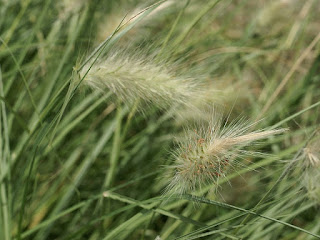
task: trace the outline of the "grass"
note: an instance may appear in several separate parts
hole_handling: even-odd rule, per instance
[[[298,1],[208,0],[163,1],[67,0],[17,0],[9,1],[1,0],[0,5],[0,240],[43,239],[153,239],[320,239],[319,209],[320,199],[319,175],[320,169],[319,135],[320,91],[320,39],[319,8],[317,0]]]

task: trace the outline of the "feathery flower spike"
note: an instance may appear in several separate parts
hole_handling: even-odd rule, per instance
[[[243,147],[247,146],[258,140],[267,138],[267,137],[284,132],[287,129],[269,130],[261,130],[249,132],[252,125],[247,122],[236,122],[232,123],[228,126],[222,125],[221,118],[210,122],[208,127],[195,131],[191,134],[186,134],[186,141],[180,141],[178,150],[174,153],[175,159],[174,165],[169,167],[172,171],[170,177],[170,182],[167,188],[167,192],[181,194],[198,190],[207,185],[213,184],[217,183],[218,179],[225,176],[226,173],[234,163],[235,159],[242,158],[246,156],[253,156],[259,153],[244,150]]]
[[[147,57],[137,53],[131,55],[124,52],[115,52],[107,57],[99,60],[94,64],[86,76],[83,82],[87,85],[102,92],[109,90],[113,92],[118,98],[128,104],[134,104],[137,100],[141,100],[146,103],[154,105],[161,108],[169,107],[173,104],[192,105],[192,100],[200,94],[200,88],[194,79],[188,77],[178,76],[164,64],[154,62],[152,57]],[[80,77],[84,76],[91,64],[89,62],[80,72]]]

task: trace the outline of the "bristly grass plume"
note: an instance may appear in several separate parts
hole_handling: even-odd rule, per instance
[[[200,94],[201,90],[200,84],[192,78],[187,76],[177,76],[173,69],[168,67],[166,63],[156,63],[154,57],[139,53],[132,54],[127,51],[115,51],[104,58],[99,60],[92,66],[87,75],[85,75],[91,65],[90,61],[80,72],[80,77],[85,76],[83,83],[92,88],[104,93],[109,91],[113,92],[115,96],[126,104],[131,105],[139,101],[162,108],[177,104],[188,105],[192,105],[192,100],[196,98]]]
[[[222,118],[216,114],[208,124],[192,131],[186,131],[184,140],[179,141],[178,148],[174,153],[174,161],[173,165],[166,167],[170,170],[169,179],[170,183],[167,187],[166,192],[170,194],[182,194],[199,190],[208,185],[216,185],[219,179],[225,177],[227,172],[231,169],[235,167],[235,160],[243,158],[247,156],[257,156],[261,153],[243,149],[247,146],[258,140],[264,139],[277,134],[283,133],[286,129],[250,131],[254,124],[251,124],[247,121],[235,121],[228,125],[222,123]]]

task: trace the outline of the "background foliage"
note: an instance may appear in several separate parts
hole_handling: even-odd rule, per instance
[[[305,150],[312,141],[312,155],[319,158],[319,139],[317,130],[319,126],[320,68],[319,46],[320,34],[320,4],[318,0],[299,1],[295,0],[224,0],[200,0],[151,2],[139,1],[87,0],[0,0],[0,96],[1,102],[0,125],[0,190],[1,198],[0,239],[157,239],[272,239],[314,239],[320,236],[319,199],[319,187],[316,179],[320,165],[307,166],[308,157]],[[249,148],[266,154],[241,160],[243,166],[232,170],[216,184],[201,191],[166,199],[163,193],[168,183],[166,166],[172,165],[173,153],[178,146],[175,142],[186,127],[192,129],[192,121],[200,122],[208,117],[213,106],[224,111],[223,122],[229,122],[240,117],[254,121],[262,118],[254,128],[290,128],[286,133],[271,137]],[[197,80],[209,90],[208,94],[199,94],[208,105],[200,105],[201,114],[174,105],[146,103],[122,101],[105,88],[102,93],[88,88],[79,74],[82,65],[91,53],[96,53],[92,59],[105,58],[118,51],[133,56],[150,58],[154,63],[169,69],[177,76],[183,76]],[[95,50],[102,43],[102,48]]]

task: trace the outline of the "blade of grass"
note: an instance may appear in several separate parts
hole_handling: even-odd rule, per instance
[[[286,222],[270,217],[262,215],[250,210],[245,209],[231,205],[225,203],[219,202],[212,200],[206,199],[204,198],[191,195],[183,195],[182,198],[195,202],[200,203],[204,203],[209,205],[213,205],[221,207],[235,210],[259,217],[284,225],[291,228],[308,234],[319,239],[320,239],[320,235],[315,234],[297,226],[295,226]]]
[[[317,102],[306,108],[286,118],[282,120],[276,124],[271,127],[270,129],[274,129],[279,127],[285,123],[289,121],[306,112],[307,111],[308,111],[320,105],[320,101]]]
[[[86,200],[74,205],[58,214],[53,216],[50,218],[42,222],[33,228],[26,231],[22,233],[21,238],[23,239],[34,233],[39,230],[46,227],[47,226],[66,215],[77,210],[86,206],[99,198],[104,194],[100,193],[96,195],[87,200]],[[146,178],[148,178],[156,174],[157,172],[155,173],[151,173],[144,175],[132,180],[125,183],[117,186],[109,190],[114,191],[123,188]],[[92,224],[94,224],[98,221],[100,221],[105,218],[115,214],[118,214],[132,207],[136,207],[136,205],[129,205],[122,209],[115,210],[115,211],[108,214],[100,219],[93,220]],[[146,203],[150,201],[155,201],[152,199],[148,199],[150,200],[145,200],[144,203]]]
[[[8,44],[11,39],[13,34],[17,28],[22,19],[22,18],[24,14],[31,2],[31,0],[27,0],[22,2],[21,3],[22,6],[19,12],[14,20],[11,25],[7,32],[7,33],[4,39],[4,43],[7,44]],[[4,50],[3,49],[3,47],[0,47],[0,51]]]
[[[281,182],[287,175],[292,169],[299,159],[298,158],[301,154],[308,143],[313,137],[317,132],[318,131],[313,131],[313,132],[306,141],[303,148],[302,148],[297,152],[292,160],[287,166],[281,174],[280,176],[272,186],[263,196],[255,206],[252,210],[256,210],[270,195],[278,186]],[[241,225],[246,223],[248,221],[249,215],[247,215],[241,223]]]
[[[114,136],[113,141],[110,159],[110,166],[107,173],[103,186],[103,189],[108,189],[111,185],[115,176],[119,158],[121,146],[121,130],[122,120],[125,112],[121,111],[122,110],[119,106],[117,110],[116,121],[116,127]]]
[[[212,9],[220,2],[220,0],[216,0],[214,1],[210,1],[199,13],[193,20],[189,26],[187,26],[187,27],[181,35],[174,41],[173,45],[176,46],[180,45],[185,38],[187,37],[190,32],[201,19]]]
[[[185,10],[189,4],[190,2],[190,0],[188,0],[185,5],[179,12],[179,13],[172,26],[163,43],[162,44],[161,48],[158,54],[156,59],[158,59],[162,56],[164,49],[166,49],[168,43],[173,33],[176,28],[177,25],[180,20],[181,16],[184,14]]]
[[[44,123],[42,128],[40,132],[39,132],[37,136],[34,144],[33,155],[31,160],[29,164],[27,177],[25,183],[22,196],[23,198],[21,204],[19,215],[18,226],[17,239],[19,240],[21,239],[22,227],[25,212],[25,208],[27,203],[27,199],[29,192],[29,186],[31,181],[32,175],[33,170],[34,172],[34,166],[36,166],[36,157],[38,153],[38,148],[41,144],[43,140],[47,135],[52,128],[52,125],[48,124],[49,123]]]
[[[40,114],[38,109],[36,105],[30,89],[28,85],[27,81],[21,69],[20,65],[14,55],[10,50],[9,48],[2,38],[0,36],[0,40],[4,46],[4,47],[8,49],[13,60],[20,75],[22,79],[29,96],[29,97],[31,101],[32,107],[33,105],[34,110],[38,117],[40,117]]]
[[[216,227],[225,223],[239,218],[245,215],[245,212],[234,217],[228,218],[224,220],[218,222],[210,225],[209,226],[200,228],[188,234],[175,238],[176,240],[183,239],[189,239],[189,237],[191,237],[202,232],[209,230],[212,228]]]
[[[104,133],[103,133],[94,149],[89,153],[82,163],[78,168],[74,176],[72,185],[68,186],[64,194],[60,199],[56,206],[52,211],[49,218],[51,218],[60,213],[63,208],[67,205],[74,193],[76,189],[84,178],[85,175],[91,166],[103,149],[105,145],[109,140],[114,130],[116,125],[116,120],[112,120],[105,129]],[[46,239],[49,234],[54,223],[53,221],[50,225],[46,226],[46,228],[41,231],[36,235],[35,239]]]
[[[280,93],[291,78],[297,69],[310,53],[311,51],[316,45],[320,40],[320,33],[318,33],[311,43],[309,45],[303,52],[301,55],[294,64],[290,70],[283,79],[266,103],[260,113],[257,117],[257,119],[260,119],[270,107],[274,101]]]
[[[146,210],[151,210],[155,212],[181,221],[185,223],[193,224],[193,225],[202,227],[207,225],[202,223],[186,217],[179,214],[173,213],[163,209],[159,208],[155,208],[155,207],[158,203],[159,202],[154,202],[148,205],[145,204],[140,201],[130,198],[114,192],[110,191],[105,191],[103,194],[104,197],[119,201],[138,206]]]
[[[11,157],[10,150],[9,135],[7,121],[7,116],[4,102],[2,102],[0,109],[0,174],[1,178],[3,174],[2,169],[6,168],[10,169],[10,155]],[[0,215],[2,218],[2,223],[0,229],[2,228],[3,238],[5,240],[11,240],[10,233],[11,224],[10,207],[10,194],[11,190],[9,185],[11,181],[11,176],[12,175],[8,174],[8,184],[4,181],[0,181],[1,208]],[[0,67],[0,95],[4,95],[1,66]]]
[[[72,37],[64,54],[61,61],[59,62],[59,66],[56,72],[55,73],[54,77],[47,88],[46,89],[38,105],[42,108],[45,104],[48,99],[53,88],[63,68],[63,67],[70,56],[72,52],[73,48],[73,45],[80,31],[81,25],[80,25],[74,33],[73,37]],[[12,159],[12,165],[21,155],[21,154],[25,148],[27,143],[29,142],[32,136],[35,131],[39,126],[43,120],[45,115],[42,114],[37,120],[36,115],[33,115],[29,123],[29,128],[32,131],[28,134],[23,134],[16,147],[14,151],[16,155],[16,157]],[[81,19],[83,21],[86,15],[86,12],[84,12]],[[49,113],[50,109],[46,109],[45,114]],[[56,99],[51,99],[51,101],[53,104]],[[61,100],[58,95],[56,95],[57,98]],[[56,107],[54,106],[56,105],[52,104],[51,107]]]
[[[22,50],[17,60],[17,62],[16,66],[13,71],[14,73],[10,79],[6,82],[5,91],[4,90],[5,95],[7,94],[10,89],[12,85],[14,80],[15,80],[16,76],[19,72],[18,68],[16,67],[20,67],[28,52],[29,51],[32,44],[32,41],[37,32],[39,32],[39,30],[44,21],[44,19],[47,13],[52,0],[46,0],[44,5],[43,6],[40,16],[38,17],[36,22],[32,28],[31,30],[31,34],[28,39],[24,46],[25,46]]]

